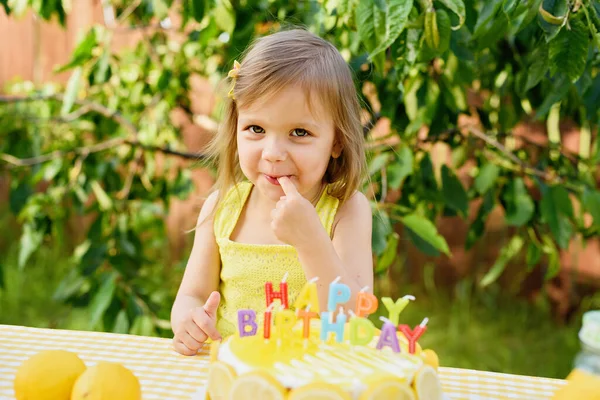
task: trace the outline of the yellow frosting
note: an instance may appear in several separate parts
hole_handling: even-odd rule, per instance
[[[355,346],[350,344],[347,335],[348,329],[344,329],[346,338],[342,343],[335,342],[332,338],[325,343],[319,339],[320,321],[313,321],[309,339],[302,338],[302,324],[298,324],[287,338],[279,340],[274,336],[268,340],[263,338],[263,333],[260,328],[255,336],[240,337],[238,333],[226,339],[229,352],[236,358],[237,367],[243,366],[244,370],[260,369],[270,373],[288,386],[298,386],[312,382],[323,381],[349,387],[355,386],[367,377],[393,376],[410,382],[416,372],[423,364],[423,359],[419,354],[421,350],[418,346],[416,355],[409,354],[406,340],[402,334],[398,334],[401,352],[396,354],[388,347],[376,350],[377,336],[369,346]]]

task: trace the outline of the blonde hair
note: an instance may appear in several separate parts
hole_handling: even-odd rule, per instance
[[[329,194],[339,199],[342,204],[359,189],[366,170],[363,130],[360,119],[360,107],[350,68],[334,46],[323,39],[303,29],[290,29],[256,39],[243,55],[240,68],[233,81],[233,96],[225,99],[223,119],[217,132],[208,147],[208,157],[217,162],[217,177],[214,189],[219,190],[218,203],[229,188],[244,179],[239,163],[236,138],[237,134],[238,107],[249,107],[257,101],[263,100],[289,85],[300,85],[306,92],[309,100],[314,91],[321,104],[332,116],[335,129],[335,139],[342,149],[338,158],[331,158],[323,178],[325,182],[330,184]]]

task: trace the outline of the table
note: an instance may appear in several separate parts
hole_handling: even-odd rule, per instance
[[[142,388],[144,400],[160,399],[164,400],[179,399],[191,400],[204,385],[208,371],[209,359],[208,349],[203,349],[197,356],[191,357],[181,355],[172,350],[170,339],[106,333],[33,328],[18,326],[0,325],[0,400],[14,400],[13,381],[16,370],[25,359],[39,351],[46,349],[60,349],[74,351],[89,367],[102,360],[121,363],[128,368],[139,378]],[[567,381],[554,379],[504,374],[463,369],[440,367],[439,371],[444,391],[450,399],[488,400],[521,399],[535,400],[550,399],[555,391],[564,385]]]

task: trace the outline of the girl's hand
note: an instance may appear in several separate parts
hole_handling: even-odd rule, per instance
[[[278,180],[285,194],[280,199],[271,213],[272,222],[271,227],[277,238],[283,242],[293,246],[297,249],[308,245],[314,241],[318,236],[319,230],[322,226],[317,213],[312,203],[301,195],[291,180],[287,177],[281,177]]]
[[[189,312],[174,330],[173,346],[176,351],[184,355],[195,355],[209,337],[213,340],[219,340],[221,336],[216,328],[217,315],[217,311],[220,301],[220,295],[218,291],[213,291],[203,306],[192,309]]]

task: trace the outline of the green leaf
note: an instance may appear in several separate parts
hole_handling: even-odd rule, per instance
[[[552,40],[560,31],[564,30],[564,27],[555,23],[551,23],[547,21],[548,15],[562,17],[566,16],[568,8],[567,0],[543,0],[543,1],[538,9],[538,23],[545,33],[546,41]],[[546,14],[542,14],[541,9],[546,10]]]
[[[452,30],[457,30],[464,24],[466,16],[465,4],[464,4],[463,0],[436,0],[443,4],[455,14],[459,17],[459,25],[452,27]]]
[[[67,84],[62,106],[61,109],[61,116],[66,116],[70,111],[77,98],[78,93],[81,82],[82,74],[82,67],[78,67],[72,73]]]
[[[542,249],[535,243],[534,242],[530,242],[527,249],[526,259],[526,263],[528,267],[528,271],[531,271],[539,262],[541,258],[542,253]]]
[[[361,1],[356,8],[356,16],[357,30],[361,41],[369,52],[375,49],[385,34],[385,18],[384,13],[374,2],[368,1]]]
[[[191,3],[191,9],[193,18],[198,22],[201,22],[204,17],[205,12],[206,8],[206,0],[189,0]]]
[[[5,12],[7,16],[11,14],[11,11],[8,5],[8,0],[0,0],[0,4],[4,7]]]
[[[30,257],[41,245],[44,237],[44,232],[36,229],[32,223],[26,223],[23,228],[23,231],[20,240],[20,245],[18,259],[18,264],[19,270],[22,270]]]
[[[218,0],[217,5],[213,12],[214,19],[218,27],[223,31],[232,34],[234,30],[236,25],[236,21],[235,14],[228,0]]]
[[[502,198],[504,203],[505,211],[505,220],[508,225],[517,226],[523,226],[530,220],[534,212],[534,203],[529,194],[522,178],[515,178],[507,184],[504,190]]]
[[[130,330],[129,334],[141,336],[154,336],[154,326],[151,318],[147,315],[139,315],[135,320]]]
[[[474,186],[478,193],[483,194],[487,192],[495,183],[498,178],[500,170],[498,166],[491,163],[486,163],[480,170],[474,181]]]
[[[17,180],[15,179],[11,181],[11,188],[9,198],[9,203],[11,212],[15,215],[18,215],[26,204],[28,199],[34,192],[30,184],[22,180]]]
[[[446,240],[438,232],[435,226],[431,221],[424,217],[416,214],[410,214],[401,218],[401,219],[405,227],[409,228],[413,232],[419,237],[431,245],[436,249],[447,255],[450,255],[449,249]]]
[[[543,248],[543,252],[548,256],[548,264],[545,276],[545,279],[550,279],[557,275],[560,270],[560,257],[559,252],[554,243],[549,235],[542,235]]]
[[[515,8],[516,8],[518,1],[519,0],[504,0],[503,6],[503,10],[506,15],[510,18],[510,16]]]
[[[86,279],[80,275],[78,269],[72,268],[61,281],[55,290],[53,294],[52,299],[59,302],[65,302],[73,296],[79,292],[86,282]]]
[[[89,308],[90,315],[89,328],[94,329],[100,321],[112,301],[115,292],[117,275],[114,271],[104,276],[101,286],[92,299]]]
[[[385,251],[383,253],[377,260],[375,271],[376,275],[384,272],[390,267],[397,256],[399,239],[399,235],[394,231],[389,237],[387,242]]]
[[[168,16],[169,6],[165,1],[166,0],[152,0],[152,10],[155,16],[160,20],[164,19]]]
[[[571,29],[563,29],[549,45],[550,72],[553,75],[560,71],[567,75],[571,82],[576,82],[582,74],[585,68],[589,44],[589,37],[587,28],[581,18],[570,18],[570,25]]]
[[[98,244],[94,243],[88,249],[83,256],[79,264],[78,268],[83,274],[87,276],[92,275],[96,271],[99,266],[103,264],[106,259],[107,253],[107,247],[105,243]]]
[[[441,172],[444,198],[446,205],[460,213],[465,218],[468,214],[468,198],[465,190],[460,181],[449,167],[443,164]]]
[[[542,79],[545,75],[549,68],[548,53],[548,45],[544,43],[535,47],[532,53],[531,58],[532,62],[527,69],[527,80],[524,91],[527,91],[537,85]]]
[[[29,0],[8,0],[8,5],[9,6],[5,5],[5,9],[9,8],[11,13],[16,17],[20,17],[24,15],[27,10]]]
[[[539,9],[540,14],[542,18],[542,19],[552,25],[556,25],[560,26],[563,25],[564,21],[565,21],[566,15],[558,16],[556,16],[547,11],[543,8],[543,3],[541,3]]]
[[[495,195],[493,191],[487,191],[483,197],[483,201],[479,209],[476,217],[469,229],[465,245],[465,249],[469,250],[483,234],[485,230],[485,226],[486,220],[488,216],[495,206],[496,202]]]
[[[371,51],[369,56],[372,61],[374,56],[387,49],[400,35],[404,29],[410,12],[413,6],[413,0],[388,0],[385,12],[385,32],[383,37],[378,39],[378,46],[372,51]]]
[[[536,111],[536,118],[540,119],[545,117],[548,113],[553,105],[558,102],[562,100],[567,94],[572,85],[572,84],[566,74],[558,74],[552,85],[552,87],[547,93],[546,97],[543,102]]]
[[[567,248],[570,240],[573,234],[573,226],[567,217],[573,218],[573,208],[567,192],[565,188],[561,186],[552,186],[546,190],[542,197],[540,208],[543,219],[548,225],[557,242],[561,248]]]
[[[518,254],[523,246],[524,242],[523,238],[515,234],[511,239],[501,250],[499,255],[496,261],[480,282],[481,287],[485,287],[496,281],[504,271],[508,262]]]
[[[71,59],[68,64],[58,68],[55,72],[61,72],[65,71],[74,67],[80,66],[92,58],[94,49],[98,44],[95,29],[92,28],[84,38],[80,41],[75,49],[72,54]]]
[[[129,332],[129,321],[128,319],[126,310],[123,309],[118,312],[112,331],[113,333],[117,333],[126,334]]]
[[[594,190],[586,190],[583,195],[582,200],[585,210],[591,214],[593,218],[594,225],[600,227],[600,191]]]
[[[391,189],[399,189],[405,178],[413,173],[413,168],[414,158],[411,149],[407,146],[401,146],[396,157],[395,161],[388,165],[388,184]]]
[[[373,252],[378,256],[382,255],[385,250],[387,246],[387,240],[388,236],[392,233],[392,226],[389,217],[386,212],[378,209],[375,209],[373,213],[372,220],[373,227],[372,238],[372,244]]]
[[[373,175],[378,172],[387,164],[391,154],[386,152],[377,154],[371,161],[370,160],[368,171],[369,169],[369,175]]]
[[[99,181],[93,181],[91,184],[92,191],[93,191],[99,204],[100,210],[104,211],[109,210],[112,206],[112,201],[98,182]]]

